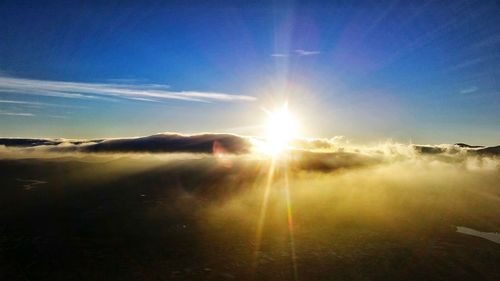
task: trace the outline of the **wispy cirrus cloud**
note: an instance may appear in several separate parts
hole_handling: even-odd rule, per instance
[[[36,116],[32,113],[24,112],[16,112],[4,111],[0,111],[0,115],[15,116],[20,116],[29,117]]]
[[[478,91],[479,88],[475,86],[473,86],[471,87],[465,88],[461,90],[460,91],[461,94],[470,94]]]
[[[24,104],[33,105],[37,105],[40,103],[34,102],[25,101],[13,100],[0,100],[0,104]]]
[[[234,95],[225,93],[211,92],[187,91],[173,91],[167,90],[168,85],[148,84],[141,84],[98,83],[78,82],[70,82],[43,80],[30,79],[0,76],[0,92],[6,92],[18,94],[24,94],[59,97],[63,98],[84,99],[119,98],[152,102],[159,102],[167,100],[177,100],[209,103],[214,102],[247,101],[255,101],[255,97],[243,95]]]
[[[300,56],[311,56],[318,55],[321,53],[318,51],[312,51],[300,49],[295,50],[295,52]]]
[[[283,53],[274,53],[270,55],[272,56],[270,57],[279,58],[286,58],[290,55]]]
[[[320,53],[320,51],[312,50],[308,50],[298,49],[293,52],[289,54],[290,53],[272,53],[270,56],[274,58],[287,58],[293,56],[293,55],[301,57],[302,56],[312,56],[319,55]]]
[[[37,108],[44,107],[54,107],[73,108],[85,108],[81,106],[79,106],[62,104],[50,103],[32,101],[18,100],[12,100],[0,99],[0,106],[3,105],[13,105],[23,107]]]

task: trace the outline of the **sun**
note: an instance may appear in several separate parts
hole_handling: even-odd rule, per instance
[[[291,140],[297,137],[298,131],[298,127],[296,121],[290,113],[288,109],[288,105],[284,103],[284,105],[271,112],[268,113],[269,117],[267,123],[267,129],[266,144],[267,150],[271,153],[278,153],[289,148],[289,144]]]

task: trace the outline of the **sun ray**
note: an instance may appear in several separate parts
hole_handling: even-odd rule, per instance
[[[268,200],[273,179],[276,166],[276,157],[273,155],[269,169],[264,192],[263,197],[260,213],[256,234],[255,251],[255,265],[257,267],[258,257],[260,250],[262,239],[263,228],[266,216]]]
[[[287,220],[289,239],[291,255],[293,270],[294,280],[298,280],[297,257],[296,253],[295,240],[294,227],[293,220],[293,216],[292,211],[293,213],[290,191],[289,183],[288,168],[287,164],[284,169],[284,178],[285,186],[284,184],[286,202],[287,204]]]

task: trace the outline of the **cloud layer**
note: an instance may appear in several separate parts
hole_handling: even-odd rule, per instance
[[[446,163],[459,163],[470,168],[495,168],[500,167],[497,158],[500,154],[500,146],[493,147],[473,146],[460,143],[452,145],[421,145],[390,143],[368,146],[358,146],[350,144],[343,138],[338,137],[330,139],[300,139],[293,142],[294,147],[288,155],[291,167],[296,170],[329,172],[341,169],[350,169],[404,161],[427,161],[431,159]],[[137,154],[184,153],[203,154],[207,156],[225,157],[231,155],[263,156],[259,151],[259,140],[252,137],[247,137],[230,134],[219,134],[211,133],[191,135],[185,135],[174,133],[163,133],[149,136],[130,138],[80,140],[50,139],[0,138],[0,158],[36,157],[41,155],[67,153],[88,153],[111,154],[133,153]]]

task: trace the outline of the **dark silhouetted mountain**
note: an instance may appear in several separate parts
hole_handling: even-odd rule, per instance
[[[15,138],[0,138],[0,145],[10,146],[17,147],[30,147],[44,145],[57,145],[63,142],[60,141],[47,139],[37,139]]]
[[[446,151],[446,149],[440,147],[434,146],[415,145],[413,146],[416,151],[423,154],[437,154],[442,153]]]
[[[454,145],[459,147],[466,148],[483,148],[484,146],[473,145],[469,145],[464,143],[455,143]]]
[[[132,138],[85,140],[40,139],[0,138],[0,145],[4,145],[8,147],[27,147],[48,146],[51,151],[82,152],[148,152],[152,153],[173,152],[200,153],[212,153],[215,145],[222,152],[237,154],[249,153],[251,145],[247,138],[231,134],[212,134],[184,135],[172,133],[163,133],[144,137]],[[72,146],[62,145],[60,144],[72,144]]]
[[[158,134],[150,136],[135,138],[106,140],[102,142],[81,147],[81,151],[92,152],[180,152],[203,153],[212,153],[215,144],[224,149],[225,152],[237,154],[245,153],[249,152],[251,145],[246,138],[230,134],[211,134],[189,135],[189,136],[177,134]]]
[[[477,153],[481,155],[485,155],[496,156],[500,155],[500,146],[496,146],[492,147],[488,147],[474,151]]]

